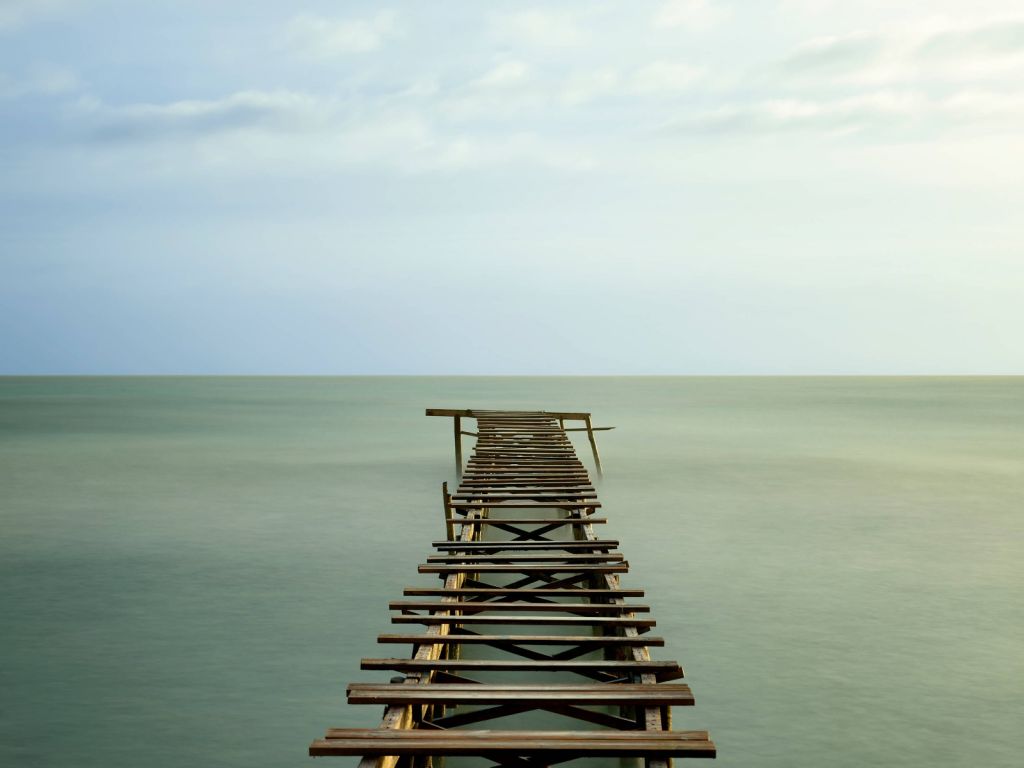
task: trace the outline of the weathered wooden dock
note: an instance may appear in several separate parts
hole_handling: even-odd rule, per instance
[[[589,413],[427,409],[427,415],[453,417],[459,487],[452,495],[442,486],[446,539],[434,542],[435,551],[418,570],[441,577],[442,587],[407,587],[404,599],[391,602],[393,624],[423,626],[410,634],[380,634],[379,643],[412,646],[411,657],[363,658],[361,668],[401,673],[384,684],[349,684],[348,703],[386,706],[383,720],[376,729],[331,729],[309,747],[310,756],[361,756],[360,768],[391,768],[401,762],[424,767],[446,756],[477,756],[497,765],[531,768],[593,756],[644,758],[648,766],[666,768],[673,758],[714,758],[716,748],[706,731],[672,730],[671,707],[694,704],[689,686],[673,682],[684,676],[678,662],[653,660],[648,648],[664,645],[664,639],[647,634],[655,624],[648,606],[626,601],[644,595],[643,590],[620,588],[619,575],[629,570],[616,540],[599,538],[593,526],[607,521],[595,515],[601,506],[588,474],[566,434],[566,421],[583,421],[599,473],[601,465]],[[556,727],[576,720],[577,730],[481,730],[473,726],[533,711],[556,714]],[[462,435],[477,437],[474,452],[463,470]],[[477,419],[476,433],[462,430],[463,418]]]

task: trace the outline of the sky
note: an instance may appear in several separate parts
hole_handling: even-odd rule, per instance
[[[1024,374],[1024,8],[1019,1],[660,0],[656,2],[267,2],[263,0],[0,0],[0,374]]]

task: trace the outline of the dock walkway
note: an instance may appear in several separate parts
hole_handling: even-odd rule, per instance
[[[418,768],[446,756],[478,756],[499,767],[534,768],[586,757],[642,757],[651,768],[667,768],[673,758],[714,758],[715,748],[706,731],[672,731],[671,706],[693,706],[693,695],[677,662],[653,660],[648,648],[665,645],[663,638],[647,634],[655,625],[649,606],[626,601],[644,595],[643,590],[620,588],[619,575],[629,570],[616,540],[598,537],[594,527],[607,521],[595,513],[601,506],[588,473],[568,439],[565,421],[584,420],[598,472],[601,466],[589,413],[428,409],[427,415],[453,417],[459,487],[453,495],[443,486],[446,539],[434,542],[435,552],[417,570],[441,577],[440,587],[409,587],[391,606],[393,624],[423,627],[378,636],[379,643],[411,646],[411,657],[362,658],[361,669],[399,672],[388,684],[349,684],[348,702],[386,707],[378,729],[331,729],[309,747],[310,756],[361,756],[360,768],[391,768],[400,762]],[[535,711],[555,714],[558,727],[576,721],[578,730],[490,730],[493,721]],[[477,438],[475,449],[463,472],[460,440],[465,433]],[[462,431],[461,418],[476,418],[477,433]]]

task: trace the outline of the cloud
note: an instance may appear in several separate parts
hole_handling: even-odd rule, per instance
[[[855,33],[844,36],[832,36],[813,39],[802,44],[791,54],[781,61],[781,67],[786,71],[799,74],[812,74],[845,72],[862,67],[877,59],[883,47],[882,39],[863,33]]]
[[[913,129],[928,134],[941,133],[949,129],[975,127],[1013,129],[1024,117],[1024,96],[983,90],[961,90],[945,96],[931,96],[922,91],[899,91],[885,90],[834,99],[770,99],[747,104],[728,105],[701,112],[670,123],[667,130],[695,134],[740,134],[813,133],[829,135],[853,134],[870,131],[883,132],[895,129]]]
[[[323,105],[308,95],[287,91],[243,91],[215,100],[184,100],[163,104],[138,104],[121,107],[110,107],[94,100],[84,99],[79,103],[80,113],[86,122],[92,125],[90,134],[94,139],[107,142],[135,142],[187,136],[204,136],[242,130],[300,131],[309,129],[321,121]]]
[[[471,87],[488,89],[495,88],[504,88],[522,83],[528,76],[529,68],[524,62],[517,60],[509,60],[500,63],[471,83]]]
[[[0,32],[19,28],[33,22],[56,14],[70,6],[69,0],[0,0]]]
[[[305,14],[298,15],[289,21],[285,30],[285,36],[289,46],[302,54],[320,58],[330,58],[335,56],[369,52],[379,49],[387,39],[394,37],[398,33],[397,14],[390,10],[381,10],[372,17],[360,19],[331,19]]]
[[[41,65],[33,68],[22,77],[16,78],[0,73],[0,99],[14,99],[37,95],[48,96],[62,95],[76,90],[80,84],[78,77],[74,72],[68,69],[51,65]]]
[[[525,43],[543,47],[568,47],[580,44],[585,38],[581,23],[577,15],[562,11],[545,11],[533,9],[511,13],[499,14],[492,17],[491,25],[498,37],[508,41]]]
[[[887,127],[906,123],[921,113],[925,98],[919,94],[883,91],[839,99],[772,99],[746,104],[728,105],[695,114],[674,122],[668,126],[669,130],[700,134],[756,134],[789,132],[848,133],[860,131],[870,127]]]
[[[595,165],[592,157],[575,142],[565,146],[528,130],[492,130],[456,128],[443,118],[444,107],[434,103],[432,89],[413,88],[399,95],[363,104],[356,110],[345,102],[296,91],[243,91],[212,100],[186,100],[160,104],[148,103],[114,107],[95,100],[80,99],[76,111],[79,134],[85,141],[128,158],[143,158],[169,176],[202,172],[205,167],[215,168],[217,173],[321,173],[326,169],[343,170],[362,167],[409,173],[472,171],[504,167],[537,166],[572,171],[587,170]],[[500,101],[501,87],[492,89]]]
[[[1013,19],[960,29],[953,29],[935,34],[925,41],[919,51],[926,56],[952,57],[1013,55],[1024,53],[1024,19]]]
[[[964,25],[932,20],[902,26],[896,25],[877,33],[858,32],[842,36],[821,37],[803,43],[776,64],[773,71],[788,77],[807,81],[817,78],[831,84],[861,87],[891,87],[938,88],[975,81],[1024,76],[1024,21],[1014,20]]]
[[[656,12],[653,21],[655,28],[670,29],[680,27],[691,27],[703,29],[712,26],[725,18],[727,13],[724,9],[709,0],[670,0],[661,5]]]
[[[667,61],[655,61],[640,68],[635,72],[632,83],[635,91],[642,94],[651,93],[663,93],[687,89],[702,76],[702,69],[684,63]]]
[[[617,70],[609,67],[603,67],[597,69],[573,73],[568,76],[561,89],[561,102],[568,106],[582,105],[599,97],[615,91],[622,80]]]

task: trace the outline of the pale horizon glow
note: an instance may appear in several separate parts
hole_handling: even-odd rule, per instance
[[[841,3],[835,0],[486,3],[129,3],[122,0],[6,0],[0,14],[0,374],[745,374],[1023,374],[1024,277],[1024,9],[1006,0]]]

